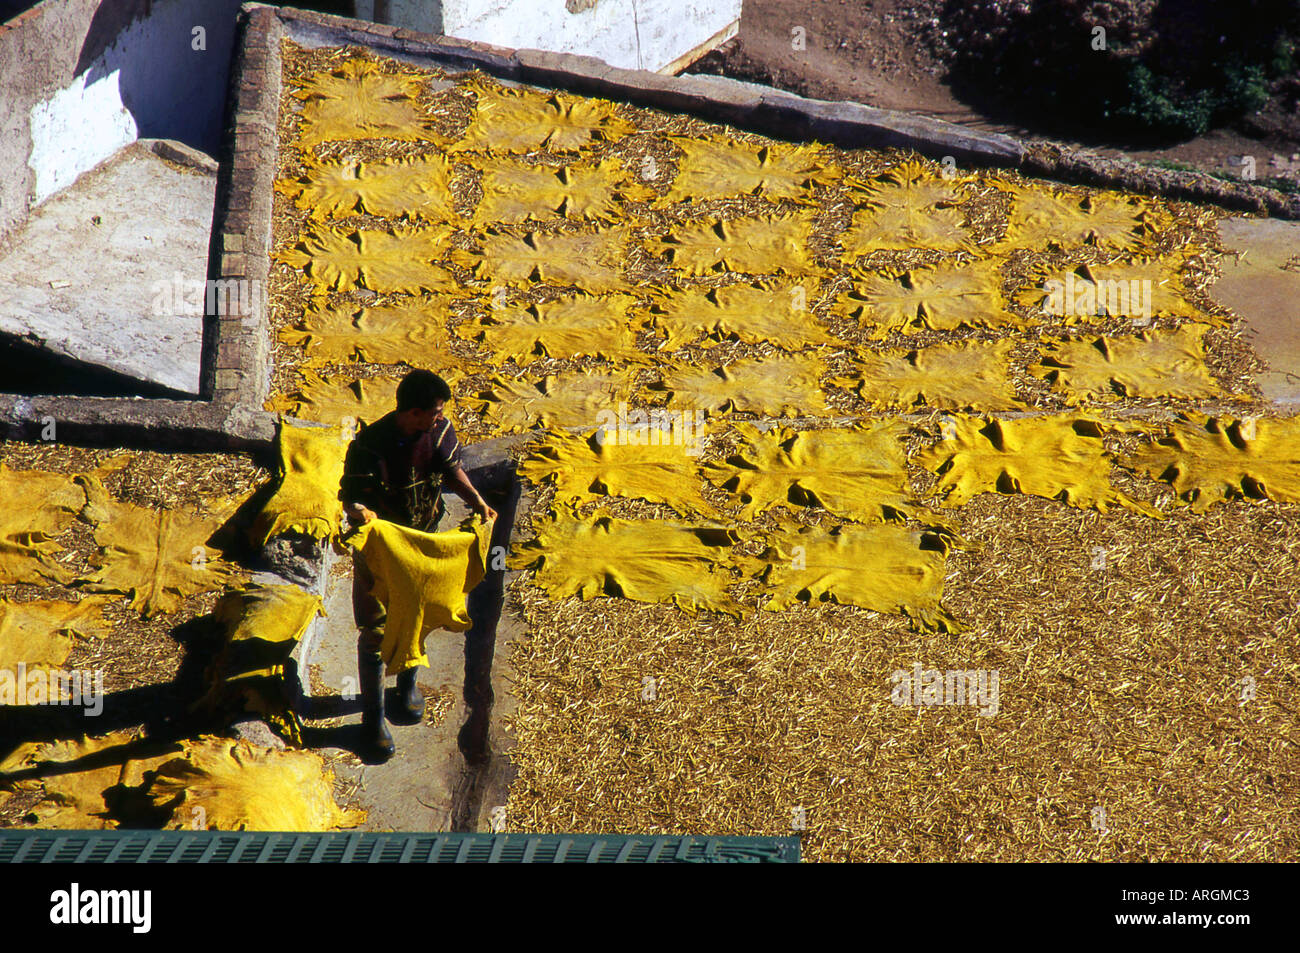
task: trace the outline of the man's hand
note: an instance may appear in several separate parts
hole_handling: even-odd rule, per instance
[[[366,524],[379,517],[373,511],[361,504],[348,504],[345,509],[352,523]]]
[[[474,513],[480,516],[486,521],[491,522],[497,518],[497,512],[491,508],[481,496],[480,496],[470,504]]]

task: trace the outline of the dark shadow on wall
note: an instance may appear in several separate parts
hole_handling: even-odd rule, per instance
[[[0,23],[4,23],[16,17],[32,7],[36,6],[39,0],[0,0]]]
[[[139,137],[175,139],[215,156],[219,153],[239,0],[104,0],[93,15],[80,49],[75,75],[86,74],[85,85],[115,77],[123,103],[136,122]]]
[[[86,74],[86,85],[116,75],[122,101],[136,122],[139,137],[176,139],[214,156],[219,155],[240,0],[103,0],[92,18],[81,47],[75,75]],[[309,0],[285,5],[347,16],[355,15],[353,0]]]

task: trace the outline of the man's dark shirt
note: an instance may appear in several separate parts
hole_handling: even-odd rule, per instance
[[[433,532],[443,513],[441,490],[443,477],[460,466],[460,447],[453,425],[446,419],[438,420],[431,430],[407,436],[401,432],[395,410],[361,430],[348,449],[339,497],[345,503],[359,503],[374,511],[380,518],[422,531]]]

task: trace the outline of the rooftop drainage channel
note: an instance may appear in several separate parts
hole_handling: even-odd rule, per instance
[[[0,863],[99,863],[128,864],[159,863],[456,863],[799,863],[801,845],[797,837],[708,837],[686,836],[379,833],[339,832],[320,833],[181,831],[26,831],[0,830]]]

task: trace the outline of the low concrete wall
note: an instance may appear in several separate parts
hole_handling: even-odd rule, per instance
[[[0,207],[0,241],[25,221],[30,210],[139,137],[174,139],[213,154],[220,150],[223,109],[239,0],[47,0],[0,26]]]

